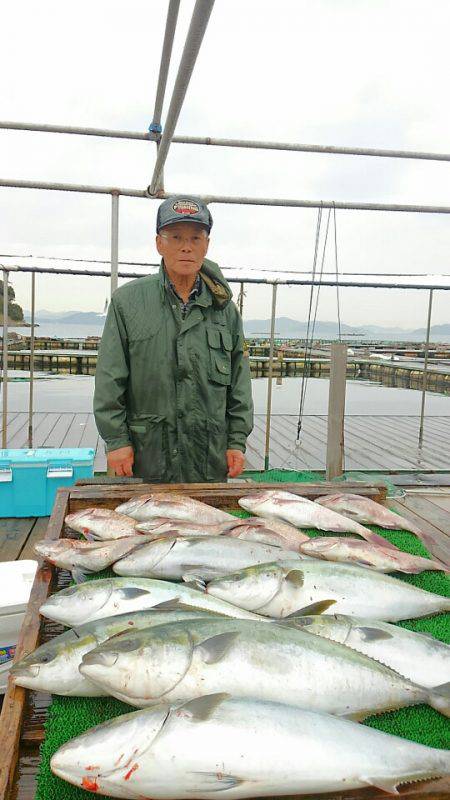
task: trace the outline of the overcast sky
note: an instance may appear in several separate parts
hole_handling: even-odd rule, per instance
[[[177,128],[179,134],[447,152],[449,148],[448,54],[449,0],[296,0],[216,0]],[[1,119],[146,131],[151,123],[167,7],[163,0],[80,0],[28,2],[17,0],[3,8],[1,60]],[[172,145],[165,169],[166,191],[375,202],[450,205],[448,163],[212,148]],[[23,132],[0,131],[0,177],[121,186],[142,189],[150,182],[155,154],[154,143]],[[110,245],[110,197],[0,188],[0,252],[80,258],[108,258]],[[375,212],[341,211],[336,214],[340,271],[367,273],[449,273],[450,220],[448,216]],[[224,266],[311,270],[317,212],[312,210],[211,205],[214,222],[209,256]],[[340,296],[344,322],[423,327],[426,321],[427,293],[346,289]],[[108,291],[108,280],[51,276],[38,279],[37,308],[102,310]],[[120,259],[155,260],[154,235],[156,201],[120,198]],[[278,314],[306,319],[308,289],[280,288]],[[165,106],[166,110],[193,6],[192,0],[182,0]],[[270,288],[249,286],[244,306],[246,318],[268,318],[270,309]],[[335,290],[322,290],[318,318],[336,319]],[[447,292],[438,292],[432,322],[450,322]],[[28,309],[30,276],[13,276],[18,301]],[[325,268],[333,269],[333,252],[329,251]]]

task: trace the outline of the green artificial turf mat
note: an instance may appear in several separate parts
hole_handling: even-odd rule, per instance
[[[258,482],[293,482],[291,483],[298,482],[316,482],[325,480],[325,475],[312,471],[279,470],[273,469],[274,470],[262,471],[248,471],[246,470],[244,474],[246,478],[251,478]]]
[[[98,724],[125,713],[129,713],[133,708],[113,698],[69,698],[53,696],[46,725],[46,737],[41,747],[41,758],[37,782],[36,800],[86,800],[89,794],[83,789],[74,787],[53,775],[50,769],[50,760],[53,754],[62,744]],[[426,745],[450,750],[450,721],[426,704],[370,717],[363,723],[379,730]],[[444,614],[396,623],[407,629],[429,633],[450,645],[450,614]],[[417,575],[395,574],[397,578],[429,591],[446,596],[450,596],[450,580],[443,572],[427,571]],[[421,556],[430,556],[424,546],[414,535],[404,531],[387,531],[376,526],[367,526],[403,550]],[[316,480],[314,473],[298,473],[285,471],[287,481],[298,481],[293,475],[308,475],[307,479],[301,477],[299,481]],[[262,474],[261,480],[278,480],[272,473],[280,473],[275,470]],[[304,531],[311,537],[331,535],[314,529]],[[245,510],[232,510],[233,515],[244,518],[250,516]],[[95,578],[115,576],[110,569],[91,577]],[[104,796],[96,794],[99,798]]]

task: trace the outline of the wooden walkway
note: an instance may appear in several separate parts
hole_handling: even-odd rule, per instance
[[[345,425],[345,470],[400,471],[450,471],[450,416],[427,417],[425,422],[424,444],[421,453],[417,446],[419,420],[418,416],[362,415],[346,416]],[[273,415],[271,423],[270,467],[303,470],[324,470],[326,459],[327,418],[323,415],[304,416],[300,446],[296,448],[297,417],[293,415]],[[94,470],[98,472],[106,472],[106,462],[103,445],[99,437],[92,413],[54,412],[36,412],[33,416],[33,447],[92,447],[96,451]],[[255,427],[248,441],[247,454],[247,469],[264,469],[265,415],[257,414],[255,418]],[[28,446],[28,416],[26,412],[11,412],[8,416],[8,448],[23,448]]]

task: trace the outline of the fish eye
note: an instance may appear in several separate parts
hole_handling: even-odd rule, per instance
[[[56,656],[51,654],[45,654],[39,659],[39,663],[44,664],[49,663],[54,660]]]

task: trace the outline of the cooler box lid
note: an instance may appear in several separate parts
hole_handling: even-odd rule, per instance
[[[7,615],[25,612],[28,602],[38,563],[33,560],[21,560],[23,561],[0,562],[0,628],[1,626],[1,618]]]
[[[73,466],[81,465],[92,462],[94,457],[94,448],[37,448],[35,449],[0,449],[0,463],[10,466],[27,464],[28,465],[46,464],[56,461],[64,461],[71,462]]]

